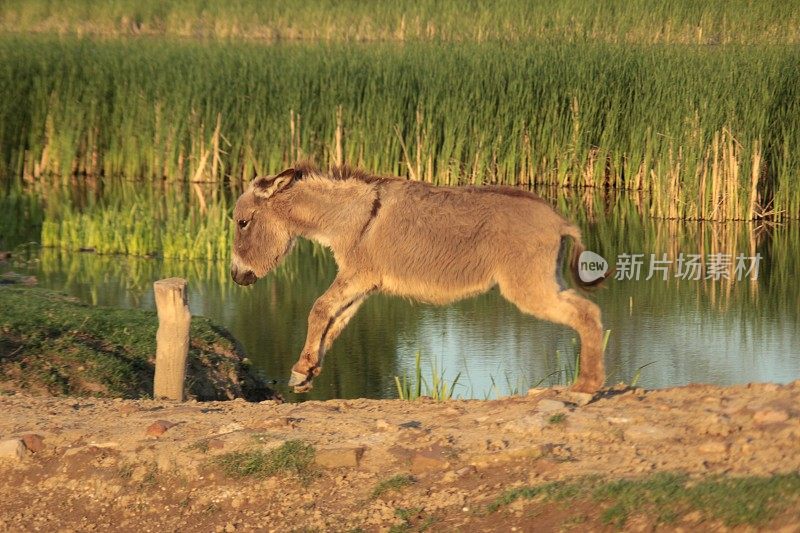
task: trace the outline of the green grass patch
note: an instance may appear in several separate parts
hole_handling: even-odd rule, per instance
[[[388,492],[397,491],[401,490],[406,487],[416,483],[416,479],[411,474],[399,474],[382,481],[377,484],[373,490],[372,495],[373,498],[377,498]]]
[[[402,521],[398,524],[393,525],[389,529],[389,533],[404,533],[414,531],[420,532],[428,530],[432,526],[435,521],[434,517],[430,516],[426,518],[423,513],[423,509],[419,508],[395,508],[395,516]]]
[[[436,401],[446,401],[452,398],[461,376],[461,371],[451,381],[445,380],[445,369],[439,368],[435,361],[431,361],[430,368],[430,382],[423,377],[421,358],[421,354],[418,350],[415,357],[415,364],[413,377],[406,372],[402,377],[395,376],[395,383],[399,398],[403,400],[415,400],[421,397],[426,396]]]
[[[134,398],[152,396],[152,389],[158,320],[155,312],[89,306],[55,291],[9,285],[0,287],[0,390],[23,390],[54,395],[68,395]],[[199,399],[226,399],[237,395],[263,400],[272,393],[257,378],[249,374],[232,336],[219,326],[204,317],[193,317],[191,325],[187,393]]]
[[[560,424],[566,421],[566,414],[564,413],[558,413],[551,415],[548,420],[549,424],[551,424],[555,425]]]
[[[786,510],[795,508],[800,500],[800,474],[796,473],[762,477],[713,477],[696,481],[684,474],[660,473],[645,478],[616,480],[610,481],[592,477],[569,481],[555,482],[532,487],[521,487],[507,491],[487,506],[487,512],[494,512],[519,499],[537,500],[543,503],[586,500],[598,503],[601,523],[622,527],[632,515],[644,514],[658,524],[670,524],[691,511],[700,511],[705,519],[719,520],[729,527],[742,526],[763,526]]]
[[[315,450],[313,446],[300,440],[290,440],[271,450],[256,450],[229,452],[217,458],[215,462],[221,467],[226,474],[232,477],[266,477],[284,473],[294,474],[305,479],[309,478],[313,472],[312,467],[315,456]]]

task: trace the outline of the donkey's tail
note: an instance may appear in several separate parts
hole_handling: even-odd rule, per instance
[[[573,240],[570,259],[569,268],[574,284],[581,289],[586,290],[590,290],[598,287],[607,279],[615,273],[613,268],[596,279],[586,282],[581,278],[579,270],[579,263],[581,254],[586,250],[582,242],[581,233],[577,227],[572,225],[566,225],[562,227],[561,236],[561,241],[557,263],[557,270],[560,283],[566,246],[569,238]]]

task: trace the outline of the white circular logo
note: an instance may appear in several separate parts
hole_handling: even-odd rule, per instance
[[[585,251],[580,254],[579,259],[578,271],[580,279],[587,284],[603,277],[608,270],[608,263],[602,256],[590,251]]]

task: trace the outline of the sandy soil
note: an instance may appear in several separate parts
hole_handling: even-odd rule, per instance
[[[30,397],[22,394],[0,397],[0,514],[0,531],[249,531],[254,530],[381,531],[451,530],[504,531],[614,530],[598,520],[601,505],[568,506],[521,500],[489,514],[486,505],[511,488],[595,474],[615,479],[659,472],[684,472],[698,477],[764,475],[800,471],[800,380],[785,386],[766,384],[731,387],[694,386],[665,390],[609,390],[585,406],[583,397],[556,390],[533,391],[528,396],[492,401],[411,402],[386,400],[347,400],[285,404],[269,401],[256,404],[241,401],[176,404],[162,401]],[[317,463],[309,477],[287,474],[258,478],[231,478],[214,460],[233,451],[273,448],[295,438],[314,445]],[[691,513],[664,527],[683,531],[725,529],[723,524]],[[795,508],[783,513],[763,529],[800,530],[800,512]],[[399,474],[410,474],[415,482],[374,496],[378,483]],[[626,522],[626,529],[650,530],[655,524],[651,516],[635,516]]]

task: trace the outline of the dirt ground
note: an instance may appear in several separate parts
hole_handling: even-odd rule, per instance
[[[492,531],[683,530],[727,530],[724,520],[695,511],[663,521],[645,509],[613,524],[603,520],[604,501],[579,499],[566,502],[520,498],[492,508],[491,504],[515,488],[540,486],[553,481],[600,478],[635,479],[661,472],[683,472],[693,479],[790,474],[800,472],[800,380],[788,385],[761,384],[731,387],[693,386],[664,390],[610,389],[584,406],[585,397],[553,389],[532,391],[528,396],[489,401],[455,401],[345,400],[301,403],[187,402],[32,397],[20,394],[0,398],[0,531]],[[271,476],[232,477],[219,463],[234,452],[272,451],[293,440],[314,445],[315,463],[301,474],[281,472]],[[800,509],[792,504],[755,526],[733,526],[734,530],[800,531]]]

